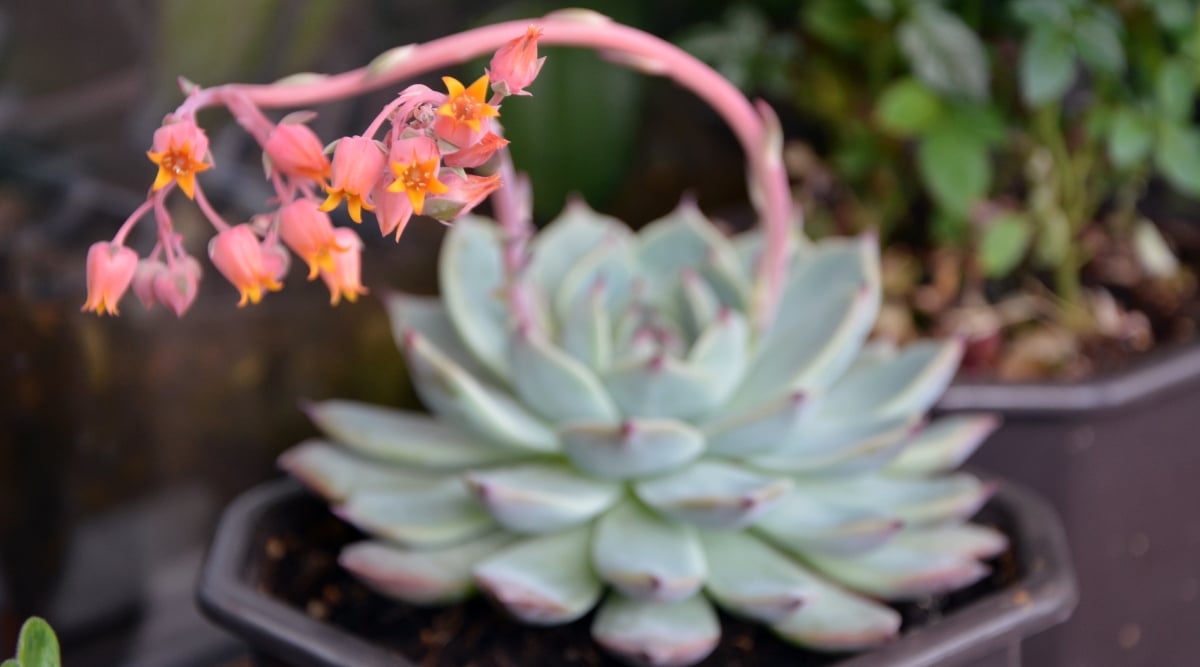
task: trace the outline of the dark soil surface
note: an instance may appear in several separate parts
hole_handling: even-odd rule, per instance
[[[605,654],[590,638],[591,615],[569,625],[551,628],[535,628],[519,624],[482,598],[445,608],[418,608],[374,594],[337,565],[337,554],[344,545],[363,538],[361,533],[329,514],[317,499],[305,503],[304,519],[262,538],[264,577],[260,588],[317,617],[393,651],[421,667],[508,667],[567,666],[607,667],[622,664]],[[722,641],[712,655],[701,664],[706,667],[742,667],[780,665],[814,667],[836,664],[843,656],[809,652],[785,643],[773,635],[767,628],[722,614]],[[951,595],[898,606],[904,618],[904,631],[936,622],[944,615],[1009,584],[1019,575],[1011,550],[992,563],[993,573],[981,583]],[[985,511],[980,521],[997,525]],[[282,664],[268,660],[267,667],[278,667]]]

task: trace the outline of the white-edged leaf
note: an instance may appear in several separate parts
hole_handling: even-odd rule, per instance
[[[827,584],[819,590],[810,604],[806,604],[786,618],[772,625],[772,630],[785,640],[811,648],[826,651],[857,651],[877,646],[895,638],[899,633],[902,618],[894,609]]]
[[[535,625],[558,625],[576,620],[593,608],[603,592],[603,584],[591,569],[589,557],[590,527],[583,527],[547,535],[528,538],[511,545],[477,563],[473,571],[478,585],[518,620]]]
[[[647,362],[624,363],[611,369],[603,378],[604,385],[625,416],[634,417],[686,419],[704,414],[720,404],[725,389],[720,382],[687,363],[660,354]]]
[[[470,472],[464,476],[465,483],[495,520],[510,531],[521,533],[539,533],[556,531],[585,522],[609,508],[620,497],[622,489],[619,484],[594,479],[581,475],[565,465],[554,463],[531,463],[516,466],[495,468]]]
[[[819,586],[814,576],[792,559],[751,534],[743,531],[701,532],[700,537],[709,567],[709,575],[705,584],[706,591],[719,606],[733,613],[767,623],[782,620],[811,599]]]
[[[506,278],[503,263],[503,250],[499,230],[495,223],[484,218],[468,215],[456,220],[444,239],[439,261],[439,283],[444,304],[460,338],[481,362],[499,377],[507,377],[508,338],[511,326],[509,311],[503,297]]]
[[[627,500],[613,508],[596,522],[592,538],[592,563],[599,576],[626,595],[643,600],[670,601],[690,597],[701,588],[707,572],[704,556],[694,529],[690,526],[665,520],[640,507],[636,502]]]
[[[309,439],[287,450],[277,458],[277,466],[299,480],[312,491],[333,502],[342,501],[354,493],[370,490],[412,490],[431,487],[443,478],[425,471],[381,465],[376,461],[363,458],[344,448],[323,440]]]
[[[812,402],[803,392],[796,392],[729,416],[721,417],[704,424],[703,432],[707,442],[707,450],[714,454],[733,457],[742,457],[768,453],[794,440],[802,431],[804,419]]]
[[[833,555],[845,555],[865,552],[876,548],[894,538],[904,528],[904,521],[883,511],[873,511],[819,497],[810,497],[801,489],[785,498],[756,521],[755,529],[773,543],[793,554],[803,557],[810,553],[827,553]]]
[[[942,342],[922,341],[903,348],[894,358],[883,363],[859,366],[851,369],[832,387],[816,411],[823,417],[851,419],[860,419],[867,415],[878,417],[920,415],[927,411],[943,393],[958,369],[964,347],[960,340]]]
[[[797,435],[770,453],[751,458],[750,462],[758,468],[790,474],[828,476],[858,474],[881,468],[891,462],[901,451],[919,423],[917,418],[905,416],[880,419],[865,418],[832,423],[816,419],[807,424]]]
[[[442,300],[437,297],[412,295],[398,292],[384,294],[382,300],[388,315],[394,340],[402,350],[406,331],[416,331],[428,339],[436,341],[440,350],[475,377],[487,380],[494,380],[496,376],[491,370],[486,368],[461,339]]]
[[[456,478],[437,483],[429,488],[407,491],[372,490],[354,493],[345,502],[332,509],[336,515],[367,533],[410,547],[433,547],[449,545],[484,534],[495,527],[493,520]]]
[[[510,370],[513,387],[525,404],[553,422],[584,421],[615,422],[619,416],[617,407],[592,371],[555,346],[538,333],[522,329],[512,336]]]
[[[697,595],[681,600],[669,602],[642,601],[615,594],[609,596],[601,605],[592,625],[591,634],[597,643],[627,663],[641,667],[685,667],[701,661],[714,650],[720,638],[720,626],[716,613],[703,595]]]
[[[727,530],[745,526],[787,495],[792,490],[793,482],[785,477],[772,476],[752,471],[733,463],[710,460],[704,460],[672,473],[634,483],[634,492],[642,502],[667,516],[705,528]]]
[[[636,419],[624,421],[621,425],[577,423],[563,426],[559,431],[564,453],[576,467],[592,476],[609,479],[624,479],[664,473],[676,469],[698,457],[704,451],[704,437],[688,424],[672,420]]]
[[[929,424],[912,437],[898,457],[885,468],[886,472],[901,476],[924,476],[949,471],[957,468],[974,452],[999,425],[999,420],[996,416],[987,414],[962,414],[940,418]]]
[[[343,548],[339,556],[339,564],[374,590],[385,596],[420,605],[443,604],[463,599],[474,591],[473,568],[477,562],[509,544],[513,537],[502,532],[495,531],[469,541],[447,547],[415,550],[375,540],[354,543]]]

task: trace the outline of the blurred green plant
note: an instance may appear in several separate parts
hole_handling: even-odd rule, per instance
[[[58,641],[54,631],[46,621],[38,617],[30,617],[23,625],[18,640],[16,657],[0,662],[0,667],[61,667],[60,651]]]
[[[813,0],[803,3],[791,25],[769,25],[757,4],[743,4],[730,9],[723,22],[702,25],[680,36],[679,44],[716,66],[747,90],[788,98],[800,121],[810,125],[814,152],[846,191],[842,201],[808,211],[812,233],[880,228],[886,241],[903,240],[934,248],[954,247],[969,265],[963,272],[1021,285],[1026,275],[1048,276],[1062,304],[1062,320],[1078,330],[1088,328],[1079,275],[1091,257],[1080,236],[1095,225],[1133,244],[1139,256],[1160,258],[1147,274],[1171,265],[1167,246],[1136,208],[1152,177],[1159,177],[1184,196],[1200,197],[1200,129],[1194,121],[1194,99],[1200,72],[1200,18],[1196,0],[1017,0],[1001,3],[982,0]]]

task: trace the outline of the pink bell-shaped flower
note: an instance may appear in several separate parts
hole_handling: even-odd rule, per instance
[[[239,290],[240,296],[239,307],[243,307],[248,303],[256,304],[260,302],[264,291],[279,291],[282,287],[276,273],[275,261],[269,260],[263,246],[249,224],[241,224],[220,232],[209,243],[209,254],[212,261],[222,275]]]
[[[118,315],[118,302],[130,285],[137,269],[138,259],[136,252],[126,246],[109,242],[96,242],[89,250],[86,262],[87,299],[81,310],[85,312],[94,312],[100,315],[109,314]]]

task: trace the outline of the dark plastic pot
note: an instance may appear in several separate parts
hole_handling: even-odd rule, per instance
[[[1076,586],[1061,527],[1047,503],[1028,491],[1005,485],[985,510],[997,519],[997,524],[1009,528],[1016,548],[1019,576],[1009,587],[989,594],[932,623],[907,633],[899,640],[874,652],[846,659],[840,667],[891,667],[1020,665],[1022,639],[1064,620],[1075,606]],[[199,605],[214,620],[236,633],[257,649],[297,667],[415,667],[402,657],[312,617],[263,591],[259,585],[265,566],[264,540],[282,528],[313,520],[326,511],[323,504],[287,480],[265,484],[242,495],[227,509],[221,521],[198,586]]]
[[[1051,501],[1063,519],[1081,585],[1080,606],[1069,622],[1030,641],[1026,652],[1033,664],[1069,667],[1136,665],[1192,665],[1200,653],[1200,438],[1200,346],[1162,353],[1123,373],[1084,382],[1065,384],[957,384],[948,391],[938,408],[948,412],[984,411],[1003,414],[1004,426],[985,444],[972,463],[1034,489]]]

